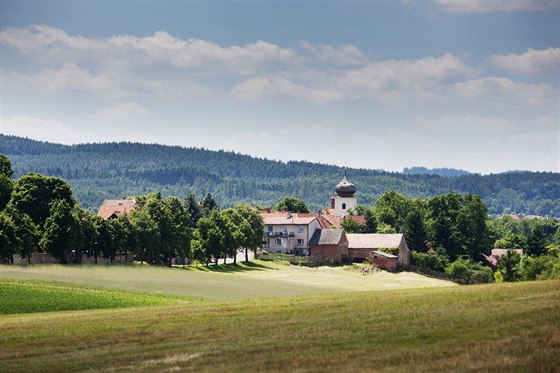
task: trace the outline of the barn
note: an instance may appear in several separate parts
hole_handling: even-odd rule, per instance
[[[398,256],[386,253],[382,251],[373,251],[370,253],[371,257],[372,263],[378,267],[387,270],[393,270],[397,268],[398,264]]]
[[[411,258],[410,250],[408,248],[403,234],[379,234],[348,234],[346,235],[348,242],[348,252],[349,258],[353,261],[362,261],[368,258],[372,258],[372,252],[376,251],[383,252],[388,254],[393,253],[398,257],[398,266],[406,266],[410,264]]]
[[[338,263],[347,259],[348,257],[348,240],[343,229],[316,229],[309,242],[309,255],[318,258],[318,261],[322,263]]]

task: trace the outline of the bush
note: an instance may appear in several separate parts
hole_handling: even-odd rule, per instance
[[[449,265],[449,261],[448,257],[444,254],[439,252],[436,254],[431,254],[412,251],[412,259],[413,263],[418,269],[423,270],[428,270],[440,272],[444,272],[445,268]]]
[[[475,262],[468,258],[458,258],[457,260],[451,263],[445,268],[445,272],[454,278],[458,282],[462,284],[488,283],[493,281],[494,277],[491,269],[485,266]]]

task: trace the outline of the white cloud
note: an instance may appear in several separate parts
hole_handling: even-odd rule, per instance
[[[526,75],[556,75],[560,73],[560,48],[546,48],[548,49],[540,50],[528,49],[528,51],[522,54],[492,55],[488,57],[488,61],[493,65],[499,68],[509,72]]]
[[[116,103],[102,110],[98,115],[99,119],[110,121],[128,120],[135,119],[147,119],[151,117],[151,112],[142,106],[138,103],[134,102],[123,102],[119,103]]]
[[[539,84],[530,84],[513,81],[505,78],[497,77],[485,77],[455,84],[456,92],[463,97],[480,101],[491,101],[504,103],[512,105],[521,104],[535,106],[554,106],[558,104],[558,92],[552,86],[543,83]]]
[[[199,39],[184,40],[176,38],[164,31],[158,31],[153,36],[141,37],[123,35],[102,39],[94,39],[68,35],[64,30],[42,25],[36,25],[26,28],[9,28],[0,32],[0,40],[2,45],[27,55],[51,61],[68,62],[86,61],[89,63],[123,69],[141,66],[172,66],[182,68],[202,68],[206,71],[210,70],[232,74],[246,74],[252,72],[269,63],[292,63],[297,61],[297,55],[293,50],[282,48],[274,44],[260,41],[242,46],[236,45],[225,47]]]
[[[9,118],[0,120],[0,132],[6,134],[59,143],[68,144],[73,144],[79,142],[81,138],[83,141],[94,141],[98,138],[95,135],[71,125],[66,124],[58,120],[49,118],[50,119],[32,117],[25,115],[15,115]]]
[[[322,44],[316,47],[305,41],[300,41],[299,46],[304,50],[310,54],[313,60],[323,63],[339,65],[361,65],[367,63],[368,61],[367,57],[356,47],[350,44],[346,44],[338,48],[328,45]]]
[[[337,81],[337,86],[346,91],[349,97],[372,96],[378,98],[393,96],[399,97],[413,95],[426,98],[438,94],[437,90],[471,73],[472,69],[465,64],[460,58],[450,54],[446,54],[440,57],[430,57],[414,60],[399,60],[376,62],[372,63],[367,66],[345,72]]]
[[[342,96],[338,92],[331,90],[312,89],[304,86],[296,84],[285,78],[281,77],[279,78],[255,78],[241,83],[237,85],[232,89],[231,93],[234,98],[240,101],[253,102],[258,102],[268,97],[275,96],[283,96],[295,98],[300,98],[317,103],[323,103],[340,100]]]
[[[435,3],[441,11],[453,13],[486,13],[502,11],[538,10],[544,10],[560,6],[559,0],[434,0]]]
[[[75,91],[89,91],[98,93],[113,94],[118,94],[119,80],[116,76],[99,75],[95,75],[81,68],[76,63],[65,63],[59,70],[49,69],[37,73],[31,74],[12,73],[6,74],[7,81],[4,83],[8,85],[26,87],[33,90],[37,89],[48,93],[52,92]]]

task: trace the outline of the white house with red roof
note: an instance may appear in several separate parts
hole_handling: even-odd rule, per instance
[[[282,253],[300,255],[308,255],[309,251],[309,241],[316,230],[321,228],[317,215],[313,214],[294,213],[279,211],[265,211],[260,213],[264,221],[265,227],[263,238],[263,249],[271,253]]]

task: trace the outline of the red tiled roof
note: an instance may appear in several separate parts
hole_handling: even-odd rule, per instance
[[[112,216],[119,216],[128,213],[136,208],[136,200],[119,199],[117,200],[105,200],[99,209],[98,214],[101,218],[106,219],[110,218]]]

